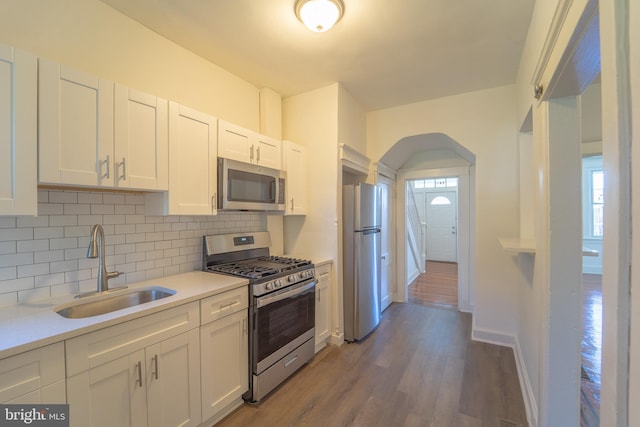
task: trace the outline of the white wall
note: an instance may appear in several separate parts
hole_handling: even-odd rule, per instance
[[[179,102],[190,107],[259,132],[259,92],[256,87],[155,33],[97,0],[60,0],[52,1],[30,0],[3,0],[0,16],[0,42],[34,53],[38,55],[153,94]]]
[[[346,144],[363,154],[367,153],[366,128],[366,114],[364,110],[344,87],[340,84],[338,92],[338,144]]]
[[[515,92],[513,86],[506,86],[371,112],[367,116],[368,156],[375,162],[396,142],[407,136],[430,133],[443,133],[474,153],[476,157],[476,286],[474,321],[474,329],[495,340],[510,341],[516,333],[516,285],[519,281],[512,257],[503,251],[497,241],[497,237],[518,235],[518,166],[517,133],[515,123]]]

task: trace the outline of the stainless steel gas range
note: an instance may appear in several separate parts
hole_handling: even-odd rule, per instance
[[[249,343],[249,375],[250,381],[249,390],[244,397],[248,402],[256,403],[312,358],[314,354],[315,316],[315,270],[311,261],[269,255],[270,236],[268,232],[203,236],[203,270],[212,272],[249,278],[250,296],[249,319],[250,324]]]

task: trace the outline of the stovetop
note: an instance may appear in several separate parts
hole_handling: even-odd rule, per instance
[[[311,266],[311,261],[307,260],[275,256],[263,256],[257,258],[213,265],[206,266],[206,270],[209,271],[235,275],[247,278],[253,280],[257,280],[284,275],[289,272],[297,270],[303,267]]]

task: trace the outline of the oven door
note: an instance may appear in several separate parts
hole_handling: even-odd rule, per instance
[[[315,332],[315,293],[316,279],[313,278],[279,291],[258,297],[254,297],[253,315],[252,360],[252,366],[254,374],[259,374],[309,339],[313,339]]]

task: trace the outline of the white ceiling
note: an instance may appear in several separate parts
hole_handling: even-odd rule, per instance
[[[269,87],[285,97],[339,82],[355,97],[367,111],[514,83],[535,0],[344,0],[345,14],[335,27],[325,33],[313,33],[299,22],[293,12],[295,0],[101,0],[137,21],[260,88]]]

